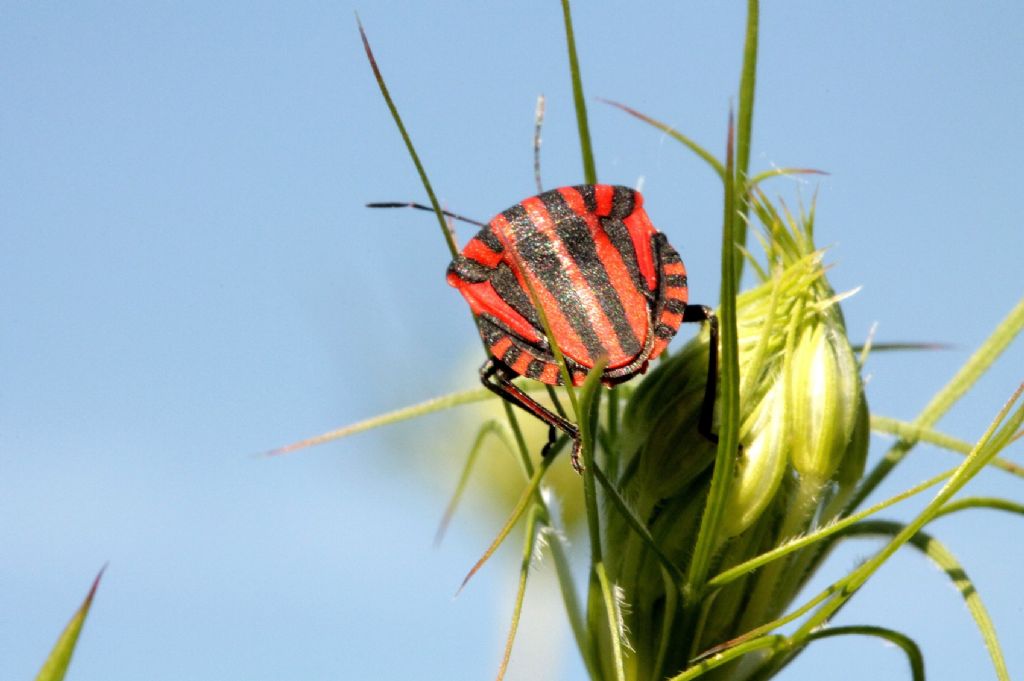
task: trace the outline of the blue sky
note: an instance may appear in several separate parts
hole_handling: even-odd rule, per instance
[[[30,678],[102,563],[110,563],[68,679],[202,679],[481,678],[496,670],[514,589],[514,552],[499,555],[457,600],[450,597],[505,513],[471,500],[440,550],[430,547],[434,528],[472,432],[466,416],[442,416],[268,462],[253,453],[474,383],[480,348],[463,302],[443,281],[448,254],[429,216],[363,209],[367,200],[422,199],[421,189],[362,55],[352,11],[359,10],[380,62],[443,203],[482,220],[533,192],[531,141],[535,97],[548,97],[542,171],[548,187],[583,181],[557,3],[351,3],[7,3],[0,11],[0,320],[0,678]],[[864,288],[844,306],[851,337],[859,340],[876,321],[879,340],[926,340],[951,344],[944,353],[875,355],[869,363],[869,400],[877,413],[911,419],[1022,294],[1020,210],[1024,52],[1020,2],[803,3],[764,3],[753,168],[798,165],[828,170],[827,178],[771,185],[790,200],[818,192],[818,243],[829,246],[836,289]],[[601,181],[643,186],[649,212],[686,260],[694,301],[716,304],[721,188],[702,164],[665,136],[592,99],[618,99],[674,125],[715,151],[721,150],[739,67],[744,2],[637,4],[576,3],[576,30]],[[991,667],[967,612],[944,576],[912,552],[901,553],[842,611],[841,622],[892,625],[917,638],[936,679],[986,678]],[[939,521],[932,529],[959,556],[990,609],[1013,673],[1024,673],[1024,599],[1019,588],[1020,519],[979,511]],[[514,678],[583,678],[543,566],[512,665]],[[818,679],[822,664],[842,662],[829,678],[906,678],[901,656],[868,640],[835,640],[813,647],[786,678]],[[973,441],[1024,376],[1024,343],[1018,342],[940,426]],[[921,447],[886,486],[890,494],[955,463],[954,455]],[[1020,497],[1020,481],[992,471],[971,484],[970,493]],[[873,548],[864,542],[837,551],[823,580],[836,576]]]

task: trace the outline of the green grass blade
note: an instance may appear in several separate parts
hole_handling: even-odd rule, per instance
[[[710,166],[724,183],[727,170],[718,159],[692,139],[670,126],[644,114],[626,105],[616,101],[598,98],[598,101],[611,105],[651,125],[684,145]]]
[[[578,409],[580,433],[582,441],[581,453],[583,462],[584,494],[590,544],[591,564],[595,565],[602,562],[600,527],[594,470],[596,466],[594,459],[594,448],[596,441],[597,423],[599,412],[601,376],[608,360],[602,358],[589,373],[581,389]]]
[[[684,587],[684,608],[691,611],[688,619],[692,619],[698,596],[703,592],[712,557],[719,541],[719,528],[733,475],[734,464],[738,449],[739,409],[739,380],[736,308],[736,285],[735,230],[738,220],[733,143],[733,124],[730,116],[728,136],[722,248],[721,305],[719,317],[721,336],[720,414],[719,439],[710,488]]]
[[[680,674],[670,679],[670,681],[689,681],[697,678],[711,670],[751,652],[767,648],[778,649],[784,646],[786,642],[786,637],[782,635],[763,636],[749,640],[715,653],[692,666]]]
[[[565,607],[578,649],[588,671],[589,678],[598,680],[598,668],[593,655],[593,644],[590,633],[586,627],[582,609],[576,589],[568,558],[564,539],[556,529],[551,527],[547,527],[543,530],[554,560]]]
[[[890,434],[909,442],[917,441],[932,444],[945,449],[965,455],[970,453],[972,445],[966,441],[945,434],[930,428],[922,428],[914,425],[913,423],[876,415],[871,415],[871,429],[875,432]],[[1024,478],[1024,467],[1002,458],[996,457],[991,460],[990,465],[1006,472]]]
[[[736,173],[739,210],[744,219],[737,222],[734,233],[734,243],[741,247],[746,245],[746,218],[749,213],[748,181],[751,147],[758,49],[759,0],[747,0],[747,23],[739,92],[739,104],[736,137]],[[737,286],[742,273],[743,261],[741,253],[737,251],[732,254],[736,261],[735,274]]]
[[[944,505],[935,516],[936,519],[940,517],[964,510],[971,509],[979,509],[1000,510],[1020,515],[1024,515],[1024,504],[1022,504],[1001,498],[987,497],[969,497],[954,501]]]
[[[914,351],[924,351],[947,350],[952,349],[952,346],[943,343],[925,342],[887,342],[889,343],[853,344],[851,347],[855,353],[859,353],[868,348],[873,352]]]
[[[908,543],[918,549],[930,559],[948,576],[962,596],[990,654],[997,677],[1002,681],[1009,681],[1009,676],[995,630],[994,626],[976,588],[957,559],[946,547],[931,536],[923,532],[917,532],[909,538]],[[843,533],[847,536],[871,536],[896,537],[907,530],[907,526],[901,523],[886,521],[867,521],[849,528]]]
[[[907,635],[891,629],[877,626],[863,625],[831,627],[814,632],[807,638],[810,641],[845,635],[871,636],[880,638],[901,648],[905,654],[910,667],[913,681],[925,681],[924,659],[918,645]]]
[[[775,168],[760,172],[748,180],[748,190],[755,188],[763,182],[769,179],[782,176],[807,175],[817,175],[822,176],[830,174],[820,170],[808,168],[785,167],[783,168]]]
[[[36,681],[62,681],[68,668],[80,634],[105,568],[105,565],[96,576],[93,583],[84,600],[62,632],[36,677]]]
[[[529,506],[531,498],[538,489],[543,477],[554,458],[552,455],[542,460],[540,465],[536,470],[529,483],[523,491],[505,524],[504,524],[491,544],[466,575],[456,593],[456,597],[476,573],[487,561],[504,541]]]
[[[602,562],[598,562],[592,567],[600,587],[611,643],[611,650],[616,681],[625,681],[625,675],[623,657],[623,649],[626,644],[623,638],[622,623],[622,616],[619,601],[615,594]]]
[[[539,507],[533,506],[527,516],[524,545],[518,584],[510,626],[502,659],[496,679],[501,681],[506,674],[521,615],[525,594],[527,580],[534,555],[534,551],[537,535],[537,524]]]
[[[449,228],[423,166],[386,85],[379,68],[360,20],[357,15],[356,20],[365,51],[378,86],[404,142],[433,208],[440,225],[446,243],[453,259],[457,255],[458,249],[453,236]]]
[[[668,571],[677,586],[684,582],[685,577],[679,569],[664,553],[651,535],[645,524],[638,518],[618,491],[608,479],[600,468],[595,465],[594,470],[595,477],[604,490],[606,496],[619,511],[628,524],[637,534],[645,545],[658,559],[664,570]]]
[[[657,650],[655,663],[652,667],[652,675],[650,681],[658,681],[661,677],[660,670],[664,669],[666,656],[673,641],[673,626],[678,605],[679,581],[674,580],[672,576],[663,568],[661,572],[663,581],[665,597],[665,604],[662,617],[661,628]]]
[[[492,419],[485,422],[479,429],[470,450],[455,489],[448,503],[435,533],[434,546],[439,546],[444,536],[468,482],[470,474],[487,435],[493,434],[500,439],[510,452],[514,453],[514,448],[503,431],[500,423]]]
[[[1024,327],[1024,298],[1022,298],[996,328],[988,338],[960,369],[940,392],[939,391],[913,422],[918,427],[931,428],[988,369]],[[846,511],[856,508],[887,476],[905,457],[914,444],[910,441],[901,440],[894,445],[866,476],[847,506]]]
[[[264,453],[266,457],[278,456],[340,439],[359,433],[463,405],[495,398],[495,394],[484,388],[479,388],[449,394],[434,398],[360,421],[319,435],[304,439]]]
[[[596,166],[594,159],[585,101],[578,57],[576,47],[569,0],[561,0],[562,6],[574,102],[581,147],[584,180],[586,184],[597,184]]]

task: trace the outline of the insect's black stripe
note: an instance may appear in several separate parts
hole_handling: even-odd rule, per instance
[[[591,213],[595,213],[597,208],[595,189],[594,185],[578,185],[573,187],[581,196],[584,202],[586,209]]]
[[[616,186],[614,188],[612,203],[612,209],[609,217],[614,218],[625,219],[634,212],[636,203],[636,192],[626,187]]]
[[[537,312],[527,293],[522,287],[509,266],[504,263],[500,263],[490,273],[490,281],[497,294],[516,311],[521,315],[537,330],[539,335],[543,337],[543,326],[540,322]]]
[[[666,265],[681,263],[682,259],[676,251],[670,247],[666,249],[662,246],[659,264],[663,267]],[[667,247],[667,242],[665,244]]]
[[[633,241],[623,221],[616,218],[600,218],[601,224],[615,249],[620,253],[632,280],[638,291],[649,296],[651,293],[647,288],[641,275],[638,264],[637,257]]]
[[[504,251],[504,247],[494,232],[492,226],[489,224],[479,231],[475,237],[491,250],[496,253],[501,253]]]
[[[504,354],[502,358],[500,358],[502,362],[511,367],[519,357],[522,351],[514,342]]]
[[[547,363],[539,359],[533,359],[527,367],[525,375],[530,378],[535,379],[539,378]]]
[[[674,314],[683,314],[687,304],[680,299],[674,298],[669,298],[664,301],[663,309]]]
[[[485,313],[477,317],[477,323],[481,336],[488,347],[491,347],[500,341],[502,337],[507,335],[507,332],[500,328],[495,321],[490,315]]]
[[[665,280],[666,286],[671,287],[687,287],[688,284],[686,275],[666,275]]]
[[[582,341],[591,359],[595,359],[605,354],[604,346],[589,322],[584,307],[577,294],[569,277],[565,271],[552,243],[534,224],[521,203],[506,210],[503,214],[515,236],[516,246],[524,266],[528,267],[557,302],[559,310],[569,323]]]
[[[668,340],[675,336],[677,329],[665,324],[658,324],[655,330],[656,336],[661,339]]]
[[[600,257],[586,221],[572,210],[560,192],[547,192],[539,197],[547,209],[556,226],[556,232],[583,275],[587,283],[594,292],[603,312],[610,322],[623,352],[629,355],[636,355],[643,349],[632,329],[617,290],[611,282],[605,264]]]
[[[448,269],[448,274],[453,274],[462,280],[471,283],[477,283],[485,281],[491,276],[491,269],[484,265],[459,254],[451,264]]]

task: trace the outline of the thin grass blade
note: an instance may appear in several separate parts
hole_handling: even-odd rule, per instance
[[[36,681],[62,681],[68,668],[80,634],[106,566],[104,566],[97,575],[83,602],[64,629],[36,677]]]
[[[496,677],[496,681],[502,681],[506,674],[520,620],[528,576],[534,555],[534,548],[536,543],[538,530],[537,524],[539,507],[533,506],[527,516],[523,552],[517,589],[509,631],[507,637],[502,660]]]
[[[718,159],[692,139],[672,127],[617,101],[598,98],[600,102],[613,106],[651,125],[684,145],[710,166],[723,182],[726,174],[726,169]]]
[[[918,549],[936,564],[950,579],[961,595],[983,639],[990,656],[998,678],[1002,681],[1009,681],[1009,675],[993,623],[976,588],[955,556],[941,543],[927,533],[918,532],[909,538],[908,543]],[[889,521],[867,521],[848,528],[843,532],[845,536],[868,536],[897,537],[906,530],[907,526],[901,523]]]
[[[460,585],[455,595],[457,596],[476,573],[487,561],[504,541],[518,521],[522,518],[530,503],[532,495],[537,491],[542,480],[554,457],[548,457],[541,461],[529,483],[525,488],[506,522],[499,531],[497,535],[490,545],[469,571]]]
[[[853,625],[849,626],[830,627],[813,632],[809,637],[810,641],[846,635],[870,636],[880,638],[902,649],[910,666],[913,681],[925,681],[924,659],[920,649],[916,642],[907,635],[892,629],[868,625]]]
[[[503,432],[501,424],[492,419],[485,422],[478,431],[463,467],[455,489],[447,505],[435,534],[434,543],[435,547],[439,546],[453,517],[469,479],[472,470],[486,436],[490,434],[496,435],[513,454],[514,450]]]

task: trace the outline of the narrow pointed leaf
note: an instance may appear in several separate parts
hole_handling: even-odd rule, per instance
[[[36,681],[62,681],[68,668],[82,628],[91,607],[92,602],[105,568],[105,565],[97,575],[83,602],[64,629],[36,677]]]

